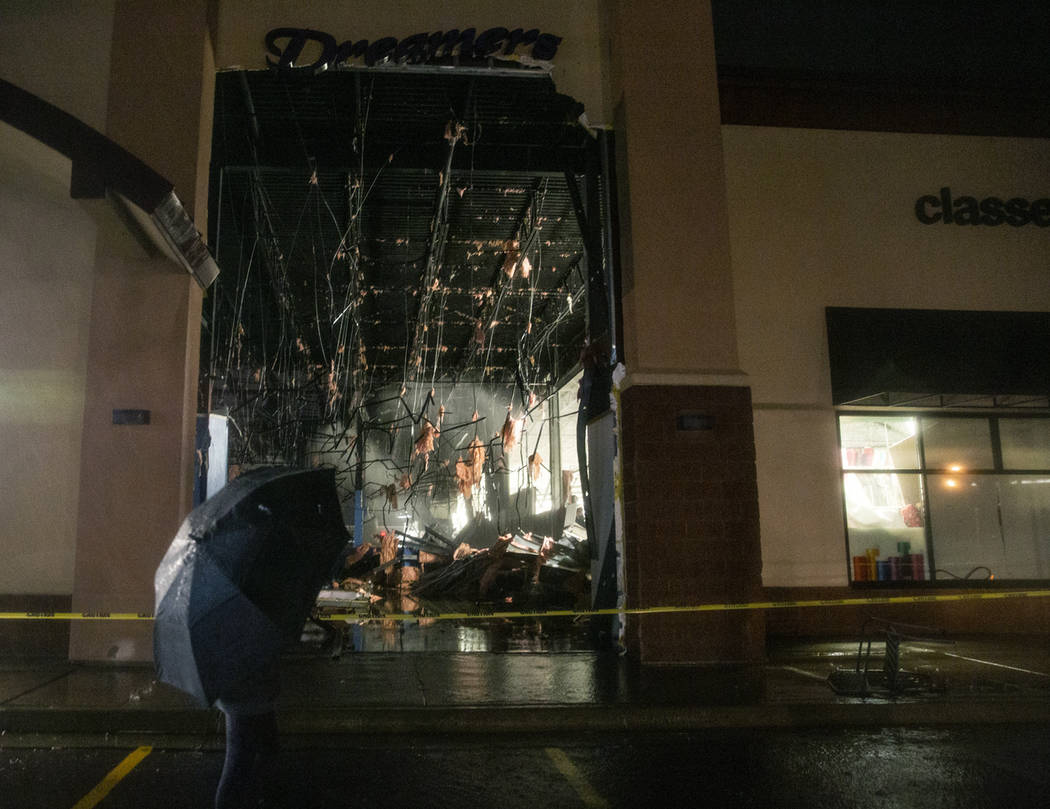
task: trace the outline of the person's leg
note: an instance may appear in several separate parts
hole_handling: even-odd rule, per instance
[[[217,788],[215,804],[216,809],[240,809],[253,805],[253,799],[265,794],[267,775],[270,770],[269,761],[277,749],[277,734],[276,713],[272,710],[266,713],[244,714],[226,711],[226,753],[223,771]]]

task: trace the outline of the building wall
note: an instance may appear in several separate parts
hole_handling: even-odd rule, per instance
[[[622,231],[630,235],[624,248],[623,300],[624,348],[631,382],[670,384],[709,384],[713,375],[740,375],[735,333],[719,101],[709,3],[666,2],[657,18],[641,4],[621,3],[613,43],[612,76],[617,141],[624,163],[621,175]]]
[[[273,27],[301,26],[330,32],[339,41],[471,26],[535,26],[564,37],[552,73],[559,90],[584,102],[591,124],[614,124],[619,152],[623,235],[626,378],[623,416],[629,597],[633,606],[752,598],[758,578],[767,587],[840,587],[846,584],[846,559],[823,315],[825,305],[1050,310],[1045,229],[926,227],[913,218],[914,199],[948,185],[961,194],[1044,197],[1050,150],[1044,141],[721,126],[709,2],[666,0],[654,8],[621,0],[538,1],[518,10],[498,0],[329,3],[285,0],[164,3],[159,0],[26,0],[5,13],[0,75],[103,130],[169,178],[204,232],[212,68],[264,68],[263,36]],[[4,131],[0,199],[0,451],[17,460],[0,476],[0,528],[6,561],[0,591],[73,594],[76,609],[149,610],[152,571],[189,504],[200,293],[168,266],[123,257],[69,198],[67,172]],[[754,659],[762,637],[760,619],[737,615],[706,619],[650,616],[633,624],[630,642],[646,661]],[[689,438],[707,458],[734,461],[708,482],[714,490],[735,492],[731,519],[711,502],[671,497],[658,487],[670,453],[683,453],[674,425],[682,412],[714,416],[715,431]],[[71,654],[85,658],[149,658],[147,629],[119,638],[111,625],[76,626]],[[121,406],[149,408],[157,420],[146,433],[114,431],[107,414]],[[761,517],[761,563],[754,517],[756,498]],[[682,464],[668,491],[688,482]],[[657,513],[666,531],[648,531]]]
[[[101,232],[95,258],[82,439],[82,459],[72,606],[75,611],[148,612],[154,607],[153,574],[192,503],[202,292],[190,275],[163,256],[134,255],[121,245],[127,233]],[[118,0],[114,19],[106,134],[171,181],[198,229],[206,231],[206,196],[214,75],[206,0],[186,0],[176,5],[159,0]],[[146,622],[75,622],[70,632],[70,656],[74,659],[151,660],[153,628]],[[114,425],[111,415],[114,409],[145,409],[151,413],[148,426]]]
[[[87,611],[144,611],[153,608],[152,572],[190,506],[201,294],[186,272],[164,258],[148,256],[104,200],[71,200],[69,161],[12,128],[0,128],[0,401],[0,447],[6,462],[0,477],[0,548],[6,562],[0,574],[0,592],[11,609],[65,606]],[[207,184],[214,62],[211,57],[206,0],[171,4],[156,0],[28,0],[3,8],[5,46],[0,56],[0,76],[103,132],[169,179],[202,230],[206,230]],[[73,658],[150,658],[149,628],[141,622],[120,627],[81,623],[66,628]],[[141,429],[120,429],[111,423],[111,410],[120,407],[146,408],[152,412],[151,424]]]
[[[915,199],[949,185],[956,195],[1045,198],[1050,167],[1050,144],[1043,140],[726,126],[723,130],[737,329],[741,364],[752,384],[763,563],[762,580],[765,587],[843,586],[848,582],[835,419],[832,407],[824,317],[825,306],[1047,311],[1050,307],[1047,265],[1050,232],[1041,227],[922,225],[914,215]]]
[[[0,569],[0,593],[69,594],[72,589],[88,322],[91,298],[91,272],[95,243],[95,222],[69,196],[70,162],[20,132],[4,125],[0,138],[0,263],[4,293],[0,297],[0,455],[6,460],[0,470],[0,542],[6,563]],[[53,170],[41,171],[42,164]]]
[[[0,593],[66,595],[72,593],[81,452],[81,432],[96,233],[95,219],[70,196],[70,161],[9,126],[0,125],[0,358],[0,457],[6,459],[0,472],[0,547],[5,563],[0,569]],[[6,6],[3,12],[4,46],[0,51],[0,76],[58,106],[97,129],[105,130],[113,2],[82,3],[71,0],[27,0]]]
[[[105,132],[109,85],[109,76],[112,30],[116,0],[19,0],[3,4],[4,47],[0,51],[0,77],[44,99],[100,131]]]

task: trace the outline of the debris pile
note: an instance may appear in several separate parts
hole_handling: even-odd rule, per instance
[[[451,539],[428,527],[422,536],[414,536],[401,531],[383,532],[375,538],[377,543],[360,546],[346,557],[342,577],[332,583],[337,589],[355,591],[374,600],[383,598],[382,593],[397,590],[425,600],[430,599],[504,603],[529,603],[536,606],[575,605],[589,594],[589,550],[584,527],[574,523],[565,527],[559,538],[518,531],[495,536],[495,527],[486,520],[479,520]]]

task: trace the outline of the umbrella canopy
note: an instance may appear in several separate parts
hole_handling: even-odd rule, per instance
[[[200,703],[209,705],[255,673],[270,667],[283,647],[298,638],[326,578],[347,539],[332,469],[301,470],[285,467],[268,467],[243,474],[187,515],[155,574],[154,658],[159,679],[193,695]]]

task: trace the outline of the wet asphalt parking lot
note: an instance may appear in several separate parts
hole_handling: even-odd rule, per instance
[[[573,807],[842,807],[861,809],[1002,807],[1044,809],[1050,795],[1050,727],[1009,725],[941,728],[750,730],[663,734],[496,737],[288,739],[271,766],[270,807],[431,807],[435,809]],[[162,747],[5,747],[0,752],[0,808],[5,809],[139,809],[152,806],[184,809],[210,807],[222,764],[221,749],[175,750]]]

